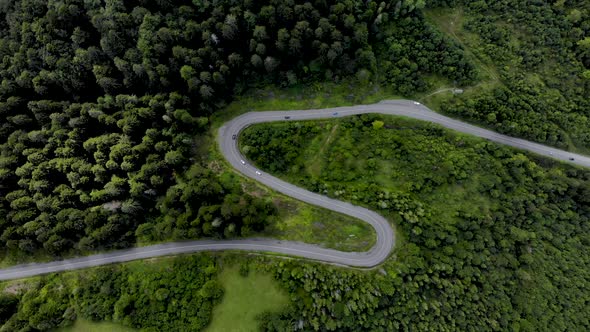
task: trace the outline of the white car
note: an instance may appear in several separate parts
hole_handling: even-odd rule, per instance
[[[416,105],[422,105],[418,102],[416,101],[412,102]]]
[[[254,172],[258,175],[261,175],[261,172],[257,170],[257,171]]]
[[[244,160],[240,160],[240,162],[243,166],[244,165],[246,164]]]

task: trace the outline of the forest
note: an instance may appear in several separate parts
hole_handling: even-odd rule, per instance
[[[104,5],[97,1],[22,1],[3,4],[1,8],[7,19],[1,22],[0,63],[0,113],[2,120],[0,135],[0,216],[1,242],[7,250],[28,253],[42,250],[53,255],[133,245],[137,236],[147,240],[183,239],[204,236],[239,236],[262,230],[268,215],[275,213],[268,202],[245,195],[233,181],[223,181],[203,164],[208,156],[198,153],[200,140],[208,128],[208,116],[224,106],[228,97],[256,82],[251,76],[282,84],[296,84],[298,80],[324,76],[367,75],[376,68],[371,43],[380,26],[386,24],[388,15],[403,11],[372,2],[360,6],[348,1],[329,6],[282,2],[265,4],[250,2],[239,4],[232,1],[172,4],[165,1],[109,1]]]
[[[377,269],[364,271],[293,260],[281,260],[269,257],[236,255],[233,262],[239,262],[241,274],[255,268],[272,274],[291,299],[291,305],[281,312],[265,314],[259,317],[261,331],[295,330],[295,324],[305,330],[327,331],[398,330],[558,331],[585,330],[590,327],[586,281],[590,270],[590,171],[572,167],[416,121],[377,115],[363,115],[331,121],[258,125],[247,130],[243,139],[251,144],[250,157],[269,171],[275,161],[289,160],[293,167],[275,166],[275,174],[309,189],[371,208],[393,219],[404,239],[396,250],[395,259],[390,259]],[[228,261],[224,256],[199,254],[151,264],[140,261],[121,266],[104,267],[29,280],[17,296],[4,292],[0,298],[0,315],[6,331],[30,328],[43,330],[70,324],[74,319],[106,320],[154,331],[173,329],[199,330],[209,322],[211,307],[217,303],[223,292],[216,281],[219,267]],[[332,138],[316,168],[309,158],[331,134]],[[341,156],[346,152],[357,157],[344,164]],[[335,166],[343,167],[345,171],[335,174]],[[282,138],[284,131],[289,133],[288,139]],[[272,153],[273,159],[263,159]]]
[[[265,316],[264,325],[267,331],[282,331],[288,328],[288,322],[302,320],[313,330],[397,330],[556,331],[585,330],[590,328],[589,291],[586,285],[590,269],[590,171],[569,166],[460,134],[456,134],[436,125],[381,115],[363,115],[327,121],[273,123],[250,127],[243,133],[244,151],[259,167],[310,190],[367,207],[393,219],[398,230],[404,237],[393,259],[388,259],[378,272],[370,274],[298,264],[278,266],[273,273],[294,297],[293,307],[282,314]]]
[[[8,255],[42,252],[53,256],[132,246],[139,239],[146,242],[188,238],[245,236],[262,230],[276,211],[268,201],[245,194],[238,182],[208,167],[207,138],[211,113],[222,111],[227,102],[250,86],[270,83],[285,86],[326,79],[337,81],[349,75],[368,85],[377,73],[376,57],[388,50],[374,45],[379,41],[396,48],[395,62],[387,61],[387,77],[406,91],[416,88],[411,79],[400,81],[410,70],[413,77],[420,77],[417,66],[436,59],[424,71],[466,80],[473,79],[473,72],[458,46],[424,23],[423,19],[413,14],[413,1],[390,4],[371,1],[304,2],[300,1],[241,2],[231,1],[136,1],[28,0],[2,3],[0,11],[5,18],[0,23],[0,243]],[[427,36],[423,49],[404,52],[411,46],[393,42],[410,31],[418,39]]]
[[[590,93],[590,2],[577,0],[567,1],[514,1],[510,0],[490,1],[451,1],[446,4],[462,7],[464,17],[463,28],[469,34],[476,35],[479,42],[471,46],[472,52],[488,65],[488,69],[495,78],[495,83],[486,91],[478,91],[477,95],[459,96],[443,103],[440,110],[454,116],[462,117],[491,127],[500,132],[529,139],[563,148],[586,152],[590,151],[590,102],[587,97]]]
[[[384,89],[396,96],[419,99],[444,84],[465,88],[466,94],[440,98],[433,109],[509,134],[583,153],[590,151],[590,4],[583,0],[533,1],[401,0],[388,2],[352,0],[215,0],[0,0],[0,234],[1,258],[12,262],[40,255],[53,258],[162,241],[201,238],[229,238],[259,234],[280,212],[272,200],[246,193],[240,177],[213,159],[212,122],[233,100],[263,86],[290,88],[326,82]],[[252,128],[242,136],[249,158],[262,168],[308,189],[372,208],[391,219],[403,239],[393,258],[374,271],[357,271],[304,262],[249,258],[274,277],[290,295],[292,305],[283,312],[260,316],[262,331],[308,330],[375,331],[406,330],[479,330],[561,331],[590,330],[588,304],[590,172],[452,133],[435,126],[392,118],[368,115],[329,122],[267,125]],[[223,292],[217,281],[218,256],[199,255],[148,268],[111,266],[83,272],[42,277],[30,288],[0,294],[0,331],[48,330],[69,324],[77,318],[114,321],[150,331],[204,329]],[[429,18],[444,10],[458,11],[465,17],[461,28],[477,42],[464,42]],[[333,130],[335,141],[317,150]],[[491,68],[492,83],[484,67]]]
[[[130,327],[141,328],[145,331],[191,331],[202,330],[209,322],[213,306],[218,303],[223,294],[223,290],[217,280],[218,268],[216,259],[207,255],[194,256],[166,259],[155,264],[146,264],[142,262],[134,262],[129,264],[96,268],[81,273],[77,272],[42,277],[37,280],[30,280],[23,288],[19,296],[5,292],[0,295],[0,321],[3,325],[0,331],[46,331],[61,326],[67,326],[74,320],[81,318],[89,320],[113,320]]]

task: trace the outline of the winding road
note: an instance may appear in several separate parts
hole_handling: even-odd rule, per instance
[[[590,158],[528,141],[507,136],[450,118],[434,112],[416,102],[405,100],[388,100],[375,104],[312,110],[288,111],[250,112],[237,117],[223,125],[218,132],[218,141],[222,154],[238,172],[284,194],[302,201],[358,218],[368,223],[375,229],[377,237],[376,243],[368,252],[343,252],[304,243],[263,238],[238,239],[234,240],[201,240],[169,243],[116,251],[100,254],[46,263],[35,263],[19,265],[0,270],[0,280],[16,279],[50,273],[162,256],[203,251],[230,250],[239,250],[276,253],[354,267],[374,267],[386,259],[395,245],[395,235],[388,221],[378,214],[368,209],[326,197],[295,186],[259,170],[249,163],[239,150],[236,138],[242,130],[253,124],[277,121],[291,121],[332,118],[359,114],[374,113],[403,116],[439,124],[447,128],[476,136],[548,157],[586,167],[590,167]]]

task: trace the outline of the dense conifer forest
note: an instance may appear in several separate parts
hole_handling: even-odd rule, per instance
[[[4,2],[0,10],[5,19],[0,22],[0,126],[0,242],[7,250],[30,253],[41,250],[54,255],[107,248],[126,247],[135,243],[136,236],[151,240],[194,238],[204,236],[230,237],[248,235],[263,229],[267,217],[276,213],[266,201],[245,195],[237,183],[223,180],[203,163],[208,159],[199,137],[207,132],[210,114],[222,110],[227,101],[250,85],[267,82],[287,86],[315,80],[337,80],[354,75],[366,83],[377,73],[375,44],[380,40],[387,42],[409,32],[417,37],[433,36],[422,51],[405,52],[409,45],[396,46],[405,59],[415,55],[418,62],[427,62],[431,54],[451,65],[434,60],[424,71],[467,80],[474,74],[455,45],[446,41],[439,32],[425,26],[423,18],[407,17],[413,7],[375,2],[339,1],[333,4],[287,1],[132,1],[26,1]],[[388,63],[388,70],[398,68],[404,72],[387,75],[394,81],[403,79],[404,90],[411,91],[416,83],[405,74],[419,76],[416,70]],[[403,18],[404,24],[389,23]]]
[[[346,330],[519,330],[523,331],[584,330],[590,326],[588,301],[590,297],[586,283],[590,268],[590,171],[562,165],[464,135],[454,134],[435,125],[379,115],[362,115],[339,120],[256,125],[244,133],[244,151],[258,165],[299,186],[343,200],[363,205],[393,219],[403,237],[393,259],[388,260],[376,275],[328,271],[315,267],[278,267],[277,276],[296,298],[293,310],[280,317],[267,317],[270,329],[283,330],[285,321],[303,319],[319,329]],[[306,300],[311,292],[314,301]]]
[[[459,6],[467,16],[462,25],[467,34],[476,35],[477,42],[472,51],[485,65],[480,71],[488,75],[492,83],[488,90],[442,103],[441,110],[455,116],[460,116],[492,127],[500,132],[533,140],[564,148],[578,149],[587,153],[590,149],[590,101],[587,97],[590,93],[590,4],[586,1],[521,1],[502,0],[498,1],[447,1],[453,6]]]
[[[279,207],[270,199],[245,191],[241,178],[215,160],[212,123],[232,101],[264,87],[290,89],[326,83],[360,88],[426,101],[431,108],[504,133],[583,153],[590,152],[590,3],[582,0],[479,0],[362,0],[0,0],[0,243],[2,258],[57,257],[132,246],[140,242],[204,238],[228,238],[256,235],[279,216]],[[358,271],[303,262],[243,257],[255,268],[271,273],[292,300],[288,309],[259,317],[261,330],[410,331],[453,330],[589,331],[590,172],[412,121],[368,115],[329,122],[277,124],[252,128],[242,136],[248,155],[257,165],[300,186],[374,209],[392,220],[401,240],[393,256],[375,271]],[[221,257],[203,254],[151,265],[114,266],[23,281],[18,290],[0,293],[0,331],[43,331],[71,324],[76,318],[111,321],[150,331],[203,330],[223,293],[217,278]],[[463,88],[463,95],[435,94],[439,88]],[[334,130],[334,136],[320,153],[314,148]],[[450,16],[461,16],[461,24],[451,25]]]

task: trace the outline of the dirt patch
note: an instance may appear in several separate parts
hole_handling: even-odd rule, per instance
[[[5,287],[3,291],[5,293],[16,295],[20,293],[21,291],[29,289],[31,287],[30,283],[22,282],[13,282],[13,283]]]
[[[313,222],[312,226],[315,230],[316,229],[322,230],[326,228],[326,226],[322,223],[318,221],[314,222]]]
[[[218,174],[223,172],[223,168],[219,162],[215,160],[213,161],[212,161],[208,164],[208,168],[212,170],[214,172]]]
[[[102,205],[102,207],[106,210],[113,212],[115,212],[119,209],[121,208],[122,203],[119,201],[112,201]]]
[[[283,211],[295,211],[297,208],[297,204],[277,197],[278,198],[274,198],[272,202],[274,206]]]
[[[242,182],[241,184],[243,192],[251,196],[259,198],[264,196],[267,194],[266,191],[254,185]]]

